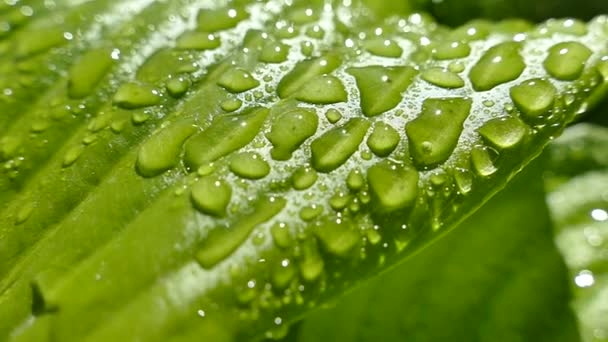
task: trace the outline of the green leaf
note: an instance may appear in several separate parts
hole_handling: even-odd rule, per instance
[[[288,340],[296,342],[317,341],[384,341],[388,342],[397,341],[578,341],[578,333],[574,317],[568,305],[570,297],[566,269],[553,241],[552,229],[541,180],[543,163],[535,163],[447,236],[412,258],[381,275],[365,283],[327,307],[310,314],[296,327]]]
[[[575,296],[573,307],[577,314],[582,335],[584,341],[608,341],[608,259],[608,128],[586,124],[580,124],[566,130],[563,136],[556,140],[549,150],[551,157],[550,165],[551,173],[545,174],[545,182],[551,191],[548,195],[548,202],[555,228],[555,240],[559,249],[564,256],[568,268],[572,286]]]
[[[2,84],[0,135],[0,315],[0,338],[16,340],[102,341],[113,340],[184,340],[201,335],[213,340],[280,337],[289,322],[368,277],[400,261],[442,236],[500,189],[565,126],[606,81],[598,70],[606,63],[607,18],[599,17],[585,26],[585,34],[524,34],[505,24],[487,24],[482,31],[447,30],[421,14],[377,23],[359,2],[333,4],[322,1],[212,2],[131,0],[119,2],[93,1],[74,7],[60,0],[57,11],[43,12],[2,40],[0,68],[13,70]],[[555,97],[546,111],[527,118],[522,112],[535,105],[524,96],[512,99],[511,88],[540,77],[555,87]],[[551,57],[551,72],[545,69],[546,49],[564,42],[583,44],[592,52]],[[421,77],[425,70],[440,68],[461,76],[465,86],[455,89],[435,77]],[[571,62],[584,69],[566,72],[572,80],[558,80],[549,76]],[[519,65],[517,73],[497,67],[483,57],[490,54],[502,66]],[[390,54],[378,47],[377,39],[389,40]],[[360,73],[371,70],[380,79],[366,80]],[[103,53],[90,55],[95,48],[110,52],[111,64]],[[181,44],[198,36],[202,44]],[[85,83],[77,73],[91,72]],[[497,47],[509,45],[505,57]]]

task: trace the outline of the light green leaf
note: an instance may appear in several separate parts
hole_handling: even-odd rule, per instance
[[[567,130],[549,149],[551,156],[550,172],[545,176],[545,180],[551,191],[548,195],[548,202],[555,228],[557,246],[563,255],[569,270],[570,280],[575,296],[573,307],[578,317],[583,340],[598,342],[608,341],[608,265],[608,128],[586,124],[579,124]]]
[[[290,321],[368,277],[406,258],[443,235],[500,189],[558,133],[606,82],[599,70],[605,63],[608,18],[601,16],[587,24],[585,34],[520,32],[508,24],[488,24],[472,36],[467,28],[450,31],[421,14],[377,23],[359,2],[276,1],[93,1],[74,6],[59,0],[56,10],[34,16],[28,25],[17,27],[1,42],[1,68],[12,68],[8,78],[1,79],[0,124],[0,298],[0,338],[10,337],[16,341],[77,341],[184,340],[201,335],[213,340],[280,337]],[[541,77],[556,89],[553,104],[530,119],[520,113],[532,105],[523,97],[513,102],[510,88]],[[460,88],[441,88],[442,82],[427,83],[418,73],[438,67],[460,75],[466,84]],[[591,53],[551,57],[551,74],[545,68],[548,48],[566,41],[584,45]],[[399,142],[381,146],[382,137],[368,138],[385,124],[395,128]],[[381,39],[400,45],[402,56],[373,49],[366,42]],[[557,80],[548,76],[571,62],[583,67],[567,74],[575,80]],[[110,51],[111,63],[92,63],[89,51]],[[200,32],[209,33],[201,44],[175,44],[201,36]],[[367,85],[361,73],[372,70],[379,79]],[[91,72],[97,82],[81,82],[83,69]],[[293,179],[314,169],[315,174],[302,183]],[[504,69],[517,64],[517,73]],[[362,109],[364,97],[371,110]]]

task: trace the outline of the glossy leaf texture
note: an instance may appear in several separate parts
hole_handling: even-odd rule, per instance
[[[569,268],[570,282],[575,295],[573,307],[577,314],[583,340],[597,342],[608,341],[608,259],[608,128],[586,124],[580,124],[566,130],[565,134],[553,143],[549,150],[551,158],[545,181],[549,189],[548,202],[555,228],[555,240]]]
[[[567,281],[567,270],[554,243],[551,220],[545,200],[542,178],[545,165],[538,159],[480,209],[454,229],[452,233],[394,268],[365,283],[340,299],[308,315],[283,341],[301,342],[310,341],[380,341],[393,342],[410,340],[419,342],[451,340],[466,341],[580,341],[577,322],[568,304],[571,296]]]
[[[39,15],[2,39],[2,65],[17,66],[2,85],[0,153],[3,163],[0,191],[0,336],[16,341],[188,340],[194,338],[221,341],[283,336],[288,323],[351,286],[409,256],[450,230],[503,186],[576,116],[606,83],[608,19],[601,16],[571,32],[570,24],[530,26],[506,22],[448,30],[421,14],[376,23],[357,2],[305,1],[98,1],[73,6]]]

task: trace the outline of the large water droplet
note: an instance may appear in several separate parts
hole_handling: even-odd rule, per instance
[[[218,48],[221,45],[221,41],[219,37],[213,34],[206,32],[193,31],[189,31],[181,35],[176,41],[176,48],[181,49],[204,50],[210,50]]]
[[[471,160],[477,174],[482,177],[487,177],[493,174],[498,170],[494,164],[493,155],[497,154],[489,148],[485,146],[478,146],[473,147],[471,151]]]
[[[402,101],[402,94],[411,84],[417,72],[414,68],[408,67],[398,67],[370,66],[369,67],[351,68],[347,71],[356,78],[357,86],[360,92],[362,110],[365,115],[370,116],[376,116],[396,107]]]
[[[252,152],[243,152],[232,156],[229,167],[231,171],[240,177],[248,179],[261,179],[268,175],[270,171],[270,166],[259,154]]]
[[[289,52],[289,47],[288,45],[276,42],[270,42],[264,46],[260,55],[260,61],[267,63],[281,63],[287,60]]]
[[[302,243],[302,258],[299,263],[301,276],[304,281],[311,282],[317,280],[322,273],[324,268],[324,262],[317,247],[317,243],[315,239],[308,239]]]
[[[314,232],[316,236],[320,241],[325,250],[331,254],[338,256],[345,256],[354,248],[361,239],[361,235],[351,223],[352,222],[339,218],[334,218],[332,219],[327,219],[317,224],[314,228]]]
[[[547,113],[552,109],[557,92],[556,88],[548,81],[541,79],[531,79],[511,88],[510,93],[512,99],[515,105],[521,112],[523,116],[533,121]]]
[[[442,60],[446,60],[466,57],[471,53],[471,49],[468,43],[459,41],[441,41],[443,42],[438,42],[431,45],[431,51],[432,55],[435,59]]]
[[[270,231],[273,238],[274,243],[280,248],[285,249],[291,247],[294,242],[291,231],[290,232],[289,226],[285,223],[276,223],[271,227]]]
[[[234,93],[238,93],[246,91],[255,88],[259,85],[259,81],[254,78],[250,73],[243,69],[239,68],[231,68],[231,69],[223,73],[219,80],[218,79],[218,84],[229,91]]]
[[[370,125],[369,121],[359,118],[355,118],[348,121],[344,126],[333,128],[311,143],[312,161],[312,165],[318,172],[330,172],[339,167],[347,161],[353,153],[357,151]]]
[[[325,56],[303,61],[299,63],[286,75],[281,80],[277,88],[277,92],[281,98],[285,98],[294,94],[313,79],[324,74],[328,74],[337,68],[341,63],[341,58],[336,54],[329,54]]]
[[[203,9],[199,11],[197,18],[198,30],[206,32],[217,32],[235,27],[241,21],[249,17],[249,14],[244,9],[238,8],[222,8],[220,9]]]
[[[306,102],[316,104],[330,104],[347,101],[347,94],[343,84],[338,78],[328,75],[322,75],[313,78],[295,94],[296,99]]]
[[[150,85],[132,82],[130,82],[122,85],[116,92],[113,98],[113,102],[118,106],[127,109],[133,109],[151,106],[159,104],[162,98],[160,93],[157,89]]]
[[[158,175],[167,170],[176,166],[179,162],[183,143],[198,130],[190,119],[169,126],[150,138],[139,150],[137,161],[137,169],[140,174],[145,177],[150,177]]]
[[[549,50],[549,54],[543,64],[547,72],[556,79],[563,80],[575,80],[581,75],[592,52],[589,48],[582,44],[577,42],[563,42],[552,46]]]
[[[418,182],[419,176],[417,171],[413,168],[396,164],[389,161],[383,161],[369,168],[367,176],[373,202],[376,202],[376,210],[388,212],[407,208],[413,205],[418,194]]]
[[[402,56],[403,50],[395,41],[389,39],[379,38],[374,38],[364,42],[363,46],[366,50],[375,55],[384,57],[397,58]]]
[[[295,190],[304,190],[310,188],[316,181],[318,177],[317,172],[313,169],[309,167],[302,167],[295,171],[292,177],[292,184]]]
[[[318,123],[318,116],[312,109],[296,108],[287,111],[276,116],[273,120],[270,132],[266,134],[267,138],[273,145],[271,152],[272,158],[276,160],[286,160],[290,159],[293,152],[307,139],[317,131]]]
[[[230,222],[227,227],[218,227],[211,230],[205,239],[201,244],[195,256],[199,264],[205,269],[209,269],[229,256],[247,239],[255,227],[269,220],[279,213],[284,207],[286,202],[283,198],[273,197],[264,197],[258,201],[249,213],[243,214]]]
[[[487,91],[501,84],[517,79],[522,73],[526,66],[522,57],[519,52],[521,47],[519,43],[515,42],[505,42],[492,47],[487,51],[473,67],[469,74],[473,87],[477,91]]]
[[[78,62],[71,67],[68,74],[68,95],[73,98],[83,98],[91,94],[97,85],[103,78],[113,64],[114,61],[111,56],[113,50],[105,48],[90,50],[81,57]]]
[[[421,74],[421,78],[426,81],[434,85],[444,88],[451,89],[460,88],[464,86],[464,80],[457,74],[442,68],[435,67],[426,70]]]
[[[202,132],[194,136],[186,143],[185,150],[185,160],[187,165],[195,169],[202,165],[216,160],[226,155],[243,147],[253,140],[258,133],[268,114],[269,110],[265,108],[254,107],[246,109],[241,112],[236,114],[220,115],[215,118],[210,126]]]
[[[472,100],[467,98],[443,98],[441,99],[428,99],[423,102],[421,114],[415,119],[406,125],[406,133],[409,139],[410,152],[416,163],[423,166],[433,166],[447,160],[450,156],[457,144],[463,128],[463,124],[469,114],[472,104]]]
[[[226,209],[232,197],[232,188],[226,182],[215,177],[210,176],[199,179],[192,187],[192,191],[191,193],[194,206],[200,211],[205,214],[218,217],[224,217],[226,214]]]
[[[519,119],[515,117],[501,117],[499,118],[491,119],[477,130],[484,139],[493,146],[499,149],[508,149],[516,146],[522,142],[528,131],[527,126]]]

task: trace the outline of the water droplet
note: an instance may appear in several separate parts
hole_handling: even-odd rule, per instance
[[[281,43],[275,42],[270,42],[264,46],[260,55],[260,61],[267,63],[281,63],[286,61],[289,53],[289,46]]]
[[[360,94],[362,111],[367,116],[376,116],[396,107],[402,101],[402,94],[411,84],[417,72],[414,68],[408,67],[398,67],[368,66],[370,67],[352,68],[347,69],[348,73],[355,77]]]
[[[191,84],[191,82],[189,78],[185,76],[178,76],[170,78],[167,82],[166,87],[168,92],[171,96],[175,98],[179,98],[185,94],[188,90]]]
[[[68,73],[68,95],[72,98],[80,99],[85,97],[92,93],[96,86],[103,78],[112,66],[114,61],[111,56],[113,50],[106,48],[94,49],[87,52],[71,67]]]
[[[356,169],[350,171],[347,177],[346,183],[347,183],[348,188],[354,191],[357,191],[361,189],[365,186],[365,179],[360,170]]]
[[[319,12],[311,8],[307,7],[299,7],[289,12],[288,17],[290,21],[298,25],[303,24],[310,23],[319,19]]]
[[[517,79],[522,73],[526,66],[522,57],[519,52],[521,47],[520,43],[514,42],[506,42],[494,46],[489,49],[472,68],[469,75],[473,88],[477,91],[487,91],[501,84]]]
[[[247,239],[255,227],[269,220],[279,213],[284,207],[286,202],[283,198],[273,197],[264,197],[258,201],[249,213],[243,214],[237,217],[228,224],[228,227],[217,227],[210,231],[206,238],[204,239],[195,255],[197,262],[205,269],[209,269],[229,256]]]
[[[333,124],[337,123],[342,118],[342,114],[337,109],[331,108],[326,111],[325,115],[328,121]]]
[[[34,208],[35,210],[34,202],[30,201],[27,201],[17,212],[15,220],[15,224],[18,225],[23,223],[28,220],[33,212]]]
[[[538,26],[535,33],[539,36],[548,36],[552,35],[556,33],[568,34],[578,36],[582,36],[586,35],[588,31],[585,23],[579,20],[575,19],[567,18],[569,19],[549,19],[544,23]]]
[[[190,31],[181,35],[176,41],[176,48],[180,49],[205,50],[210,50],[218,48],[221,44],[221,41],[219,37],[213,34],[206,32],[194,31]]]
[[[491,119],[477,130],[484,139],[493,146],[499,149],[508,149],[516,146],[522,142],[528,131],[527,126],[519,119],[515,117],[501,117],[499,118]]]
[[[491,23],[486,20],[481,19],[479,20],[473,20],[455,29],[450,33],[450,37],[455,41],[469,41],[480,40],[486,38],[489,34],[492,27]]]
[[[241,108],[243,102],[239,99],[230,99],[223,102],[222,101],[221,107],[224,111],[229,112],[233,112]]]
[[[276,223],[271,227],[270,231],[273,238],[274,243],[280,248],[285,249],[291,247],[294,242],[294,240],[291,234],[289,227],[286,223]]]
[[[302,243],[302,257],[299,264],[300,268],[300,273],[303,280],[307,282],[312,282],[318,279],[322,273],[324,268],[324,262],[322,258],[318,249],[317,243],[315,239],[308,239]]]
[[[471,49],[468,43],[459,41],[444,41],[442,42],[438,42],[431,45],[431,52],[434,59],[441,60],[446,60],[459,58],[463,58],[469,56]]]
[[[152,177],[160,174],[174,167],[179,163],[182,146],[187,139],[195,133],[197,129],[191,120],[186,120],[170,125],[151,137],[139,150],[137,160],[137,170],[143,177]]]
[[[426,70],[421,74],[421,78],[426,81],[430,83],[439,87],[450,89],[460,88],[464,86],[464,80],[457,74],[444,69],[435,67]]]
[[[314,230],[315,235],[319,240],[326,251],[332,255],[341,256],[346,256],[357,244],[361,239],[361,235],[349,221],[339,218],[334,218],[332,219],[328,219],[315,225]]]
[[[208,32],[216,32],[236,27],[239,22],[249,17],[249,14],[245,10],[238,8],[223,8],[219,9],[204,9],[200,10],[197,17],[198,29],[199,31]]]
[[[312,205],[304,207],[301,209],[299,215],[302,220],[308,222],[313,220],[319,216],[323,213],[323,207],[315,204],[312,204]]]
[[[312,55],[314,51],[314,45],[312,42],[308,41],[302,41],[300,45],[300,51],[302,54],[303,55],[308,57]]]
[[[396,58],[402,57],[403,50],[395,41],[388,39],[379,38],[375,38],[366,41],[363,43],[363,47],[372,54],[383,57]]]
[[[302,143],[311,136],[316,133],[318,125],[318,116],[312,109],[294,108],[278,115],[274,118],[270,131],[265,135],[273,145],[271,152],[272,158],[276,160],[287,160],[291,158],[293,152],[297,150]]]
[[[72,165],[77,160],[78,160],[84,151],[84,147],[81,145],[76,145],[68,149],[64,156],[62,164],[63,167],[67,167]]]
[[[440,99],[428,99],[423,102],[422,109],[422,113],[415,119],[406,125],[406,133],[409,139],[410,152],[416,163],[425,166],[432,166],[446,161],[450,156],[457,144],[463,128],[463,124],[469,114],[472,104],[472,100],[467,98],[444,98]]]
[[[215,177],[204,177],[197,181],[192,187],[192,191],[191,193],[194,206],[200,211],[205,214],[218,217],[222,217],[226,216],[226,209],[231,200],[232,192],[230,185],[223,181]]]
[[[226,155],[243,147],[253,140],[260,130],[268,114],[269,110],[265,108],[254,107],[246,109],[241,112],[234,114],[219,115],[215,117],[211,125],[206,129],[188,140],[185,146],[185,160],[187,165],[195,169],[202,165],[216,160]]]
[[[552,46],[549,50],[549,54],[543,64],[547,73],[559,80],[575,80],[581,75],[592,52],[589,48],[582,44],[577,42],[563,42]]]
[[[347,94],[343,84],[339,79],[333,76],[326,75],[322,75],[310,79],[308,83],[300,88],[300,89],[295,95],[296,99],[302,101],[314,104],[330,104],[347,101]]]
[[[287,74],[281,79],[277,88],[277,92],[281,98],[285,98],[294,94],[309,83],[313,79],[324,74],[328,74],[337,68],[341,63],[341,58],[336,54],[329,54],[325,56],[303,61],[299,63]]]
[[[477,174],[482,177],[487,177],[495,173],[498,169],[494,166],[493,155],[495,155],[488,147],[484,146],[477,145],[472,148],[471,153],[471,160]]]
[[[369,121],[359,118],[355,118],[348,121],[345,125],[331,129],[311,143],[312,160],[312,165],[317,171],[326,173],[330,172],[344,164],[358,149],[370,125]]]
[[[218,85],[233,93],[239,93],[255,88],[259,86],[259,81],[254,78],[250,73],[243,69],[239,68],[231,68],[231,69],[223,73],[218,81]]]
[[[43,28],[25,31],[20,33],[20,37],[17,41],[16,50],[16,54],[19,59],[23,59],[46,51],[52,48],[65,44],[67,41],[64,35],[64,30],[60,28]]]
[[[297,269],[289,259],[283,259],[274,264],[271,276],[271,281],[276,290],[281,290],[285,289],[294,278],[297,274]]]
[[[270,171],[270,166],[260,155],[254,152],[243,152],[232,156],[229,167],[232,172],[240,177],[248,179],[260,179],[266,177]]]
[[[335,194],[330,198],[329,203],[332,208],[336,211],[340,211],[344,209],[352,199],[352,196],[343,192],[340,191]]]
[[[133,109],[151,106],[159,104],[161,101],[161,96],[159,91],[150,85],[132,82],[128,82],[120,86],[120,87],[116,92],[113,98],[113,102],[118,106],[127,109]]]
[[[310,26],[306,31],[306,35],[311,38],[317,39],[321,39],[324,37],[325,33],[325,31],[318,25],[312,25],[314,26]]]
[[[369,168],[367,176],[371,194],[372,194],[372,200],[376,202],[376,206],[377,210],[387,212],[404,209],[412,206],[418,194],[418,184],[419,176],[417,171],[413,168],[396,164],[389,161],[382,161]]]
[[[510,93],[512,100],[524,117],[534,121],[548,112],[553,106],[557,92],[556,88],[548,81],[541,79],[531,79],[511,88]]]
[[[459,191],[462,195],[466,195],[472,190],[473,182],[473,176],[469,170],[462,168],[456,168],[454,171],[454,178]]]
[[[304,190],[309,188],[317,181],[318,177],[317,172],[313,169],[309,167],[301,167],[295,171],[292,177],[292,184],[295,190]]]

